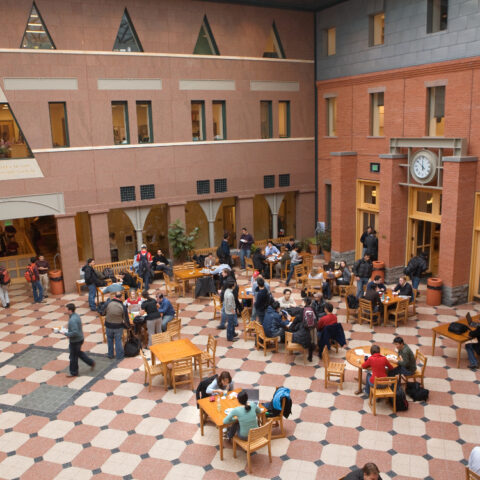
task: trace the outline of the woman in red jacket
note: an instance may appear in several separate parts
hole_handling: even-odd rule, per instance
[[[371,372],[368,372],[366,378],[365,391],[368,396],[370,392],[370,388],[374,385],[374,379],[377,377],[381,378],[387,376],[386,370],[393,370],[394,367],[389,362],[386,357],[380,354],[380,347],[377,345],[372,345],[370,349],[371,356],[362,364],[362,368],[365,369],[371,367]]]

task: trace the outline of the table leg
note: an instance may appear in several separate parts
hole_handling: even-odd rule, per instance
[[[459,368],[461,352],[461,348],[462,344],[461,342],[456,342],[458,343],[457,360],[457,368]]]
[[[388,305],[386,304],[384,304],[384,312],[383,318],[384,326],[388,325],[387,324],[388,312]],[[379,323],[381,323],[381,319],[380,318]]]
[[[200,422],[201,434],[203,437],[204,433],[204,419],[203,410],[201,407],[199,410],[200,418]]]
[[[224,461],[223,460],[223,426],[219,426],[218,428],[219,436],[219,440],[220,456],[220,460]]]
[[[356,395],[360,395],[362,392],[362,369],[360,366],[358,369],[358,389],[355,393]]]
[[[435,349],[436,337],[436,331],[434,330],[433,329],[432,346],[432,356],[434,356]]]
[[[163,373],[164,377],[164,386],[165,390],[168,390],[168,378],[167,380],[168,374],[168,370],[167,365],[164,361],[162,364]]]
[[[272,274],[273,268],[273,262],[270,262],[270,279],[274,278],[273,277],[273,272]]]

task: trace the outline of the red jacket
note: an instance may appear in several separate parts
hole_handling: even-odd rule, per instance
[[[391,370],[394,368],[389,362],[386,357],[378,353],[372,355],[362,364],[362,368],[365,369],[371,367],[372,372],[371,381],[372,385],[375,378],[378,377],[383,377],[387,376],[386,369]]]
[[[328,313],[319,319],[317,326],[317,329],[320,330],[329,325],[332,325],[337,323],[337,317],[336,315],[332,313]]]

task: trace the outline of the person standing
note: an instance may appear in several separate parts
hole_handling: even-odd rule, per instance
[[[117,360],[120,360],[124,358],[124,353],[122,340],[124,327],[129,326],[129,320],[127,307],[123,303],[122,299],[123,295],[122,292],[116,292],[114,298],[107,304],[105,322],[107,342],[108,351],[107,355],[109,359],[114,359],[114,351]]]
[[[414,257],[409,261],[405,270],[405,274],[409,276],[412,281],[412,285],[413,289],[417,290],[420,282],[420,278],[423,272],[424,272],[428,269],[427,258],[427,253],[423,252],[421,254]]]
[[[478,368],[478,361],[476,355],[480,356],[480,326],[474,330],[470,330],[468,334],[470,339],[477,339],[477,343],[466,343],[465,348],[467,352],[468,357],[470,364],[469,362],[468,368],[475,370]]]
[[[269,290],[266,288],[264,279],[261,277],[257,277],[257,285],[256,289],[254,293],[255,300],[254,305],[256,316],[260,324],[263,324],[265,313],[268,306],[270,305],[272,297]]]
[[[40,280],[44,293],[44,297],[47,298],[49,289],[49,278],[48,274],[49,268],[49,263],[45,259],[44,255],[39,255],[36,264],[39,272]]]
[[[141,304],[141,310],[146,314],[145,317],[147,327],[148,335],[148,346],[152,346],[152,334],[161,333],[162,331],[162,324],[161,315],[158,309],[157,303],[155,299],[150,296],[148,291],[144,290],[142,293],[142,297],[144,300]]]
[[[375,230],[372,230],[370,234],[366,237],[364,244],[366,249],[365,253],[369,254],[371,260],[374,261],[378,259],[378,239],[377,239]]]
[[[96,292],[96,286],[102,284],[94,268],[95,264],[95,260],[92,258],[88,258],[86,265],[82,269],[84,275],[85,283],[88,289],[88,301],[91,312],[97,310],[95,302]]]
[[[153,274],[151,270],[151,264],[153,260],[150,252],[148,252],[146,244],[142,244],[140,252],[137,254],[136,259],[138,263],[138,274],[143,280],[143,289],[148,291],[150,282],[153,278]]]
[[[233,292],[233,288],[236,282],[232,279],[228,279],[224,296],[224,303],[225,314],[227,322],[227,340],[231,342],[237,341],[237,336],[239,335],[235,332],[236,318],[236,309],[235,298]]]
[[[45,300],[43,300],[43,289],[40,280],[39,272],[36,263],[36,258],[31,256],[30,260],[30,264],[27,268],[25,273],[25,277],[30,284],[31,282],[34,301],[34,303],[45,303]]]
[[[252,235],[248,233],[247,227],[242,227],[242,234],[240,238],[239,244],[240,254],[241,268],[245,270],[245,257],[250,258],[251,252],[251,246],[254,242]]]
[[[10,302],[8,290],[11,281],[10,276],[8,270],[4,267],[0,267],[0,302],[4,308],[10,308]]]
[[[229,233],[225,233],[223,237],[223,239],[220,245],[217,250],[217,256],[219,259],[220,264],[227,264],[231,267],[233,265],[230,252],[229,239]]]
[[[373,229],[372,226],[367,226],[367,228],[362,234],[360,238],[360,242],[361,242],[363,247],[362,250],[362,257],[364,256],[367,250],[366,240],[368,236],[372,233]]]
[[[369,254],[365,253],[362,259],[357,260],[354,265],[353,272],[356,277],[357,285],[357,298],[363,295],[363,289],[368,283],[372,273],[373,269]]]
[[[84,342],[84,335],[83,335],[81,319],[79,315],[75,313],[76,307],[72,302],[66,305],[67,312],[69,316],[68,325],[68,331],[63,334],[69,338],[70,364],[69,370],[70,374],[66,377],[74,377],[78,376],[79,372],[78,360],[80,359],[90,366],[93,371],[96,362],[86,355],[81,349],[82,345]]]

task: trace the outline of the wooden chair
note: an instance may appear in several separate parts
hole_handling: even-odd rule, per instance
[[[171,371],[172,381],[174,389],[175,394],[177,385],[186,384],[191,384],[191,390],[195,389],[194,388],[193,377],[193,364],[192,359],[193,358],[189,357],[172,362],[172,366]],[[177,377],[181,377],[184,376],[188,378],[181,380],[177,380]]]
[[[250,313],[249,312],[247,308],[244,308],[241,313],[241,316],[243,323],[244,340],[247,340],[247,337],[250,337],[255,338],[256,331],[255,326],[255,322],[251,321]]]
[[[475,473],[468,468],[468,465],[466,468],[466,480],[480,480],[480,475],[476,473]]]
[[[295,343],[294,344],[292,340],[293,334],[292,332],[287,332],[286,330],[285,335],[285,351],[291,354],[295,352],[299,352],[303,353],[304,365],[306,365],[307,353],[307,349],[304,348],[301,344]]]
[[[276,434],[272,434],[272,439],[280,438],[284,438],[286,435],[286,431],[285,433],[283,422],[286,399],[282,397],[282,407],[281,411],[278,416],[268,417],[268,420],[272,422],[272,431],[274,427],[280,429],[280,432]]]
[[[206,349],[201,354],[201,355],[194,358],[194,366],[195,370],[199,365],[200,380],[202,380],[205,372],[210,372],[208,376],[215,375],[216,367],[216,352],[217,340],[210,334],[208,337]]]
[[[178,336],[178,339],[182,338],[181,337],[181,319],[178,318],[171,321],[167,324],[167,329],[166,331],[170,336],[173,341],[173,338]]]
[[[298,288],[298,284],[300,283],[301,287],[299,288],[303,288],[308,278],[308,276],[306,272],[306,269],[304,264],[294,265],[294,269],[293,280],[294,278],[296,288]]]
[[[154,344],[158,344],[167,343],[171,341],[171,338],[169,333],[168,332],[164,332],[162,333],[152,334],[152,345]]]
[[[267,351],[273,351],[278,352],[278,337],[271,338],[266,336],[263,326],[257,322],[255,322],[256,336],[256,350],[263,348],[265,357]]]
[[[307,276],[306,285],[306,294],[308,295],[312,295],[318,292],[322,292],[323,285],[324,281],[321,279],[316,279],[308,278]]]
[[[328,349],[325,345],[322,354],[322,360],[324,364],[325,370],[325,388],[328,388],[328,384],[331,383],[336,384],[337,382],[331,380],[332,377],[336,377],[339,378],[339,384],[341,390],[343,388],[344,376],[345,364],[338,362],[330,362]]]
[[[427,358],[421,352],[418,348],[415,354],[415,358],[417,365],[420,364],[420,368],[417,367],[416,371],[411,375],[401,375],[400,380],[401,384],[403,381],[405,384],[405,389],[407,383],[409,379],[414,379],[412,380],[416,382],[420,378],[420,383],[423,388],[424,386],[424,376],[427,363]]]
[[[393,317],[396,329],[398,326],[398,320],[403,321],[405,325],[407,325],[408,317],[408,313],[409,299],[403,299],[397,302],[395,310],[393,312],[389,313],[388,318]],[[386,327],[388,319],[384,317],[384,325]]]
[[[370,328],[373,329],[373,323],[375,319],[377,323],[380,322],[380,312],[374,312],[371,301],[363,298],[359,298],[358,318],[359,324],[362,324],[365,320],[365,322],[370,323]]]
[[[286,260],[283,268],[281,268],[280,272],[281,279],[287,279],[290,268],[290,264],[291,264],[290,260]]]
[[[312,270],[313,266],[313,255],[309,253],[303,253],[302,256],[302,264],[304,265],[305,269],[305,273],[307,274]]]
[[[347,287],[345,290],[345,302],[347,314],[346,319],[347,323],[349,323],[350,317],[350,316],[359,318],[358,317],[358,309],[353,309],[349,308],[347,300],[348,295],[352,295],[356,296],[356,287],[352,285],[352,286]]]
[[[413,301],[412,299],[409,303],[408,314],[409,318],[411,316],[416,316],[416,301],[418,293],[418,291],[417,289],[413,289]],[[411,306],[411,310],[410,312],[410,308]]]
[[[349,285],[337,285],[336,288],[340,297],[346,297],[347,295],[346,290],[347,292],[348,287],[353,286],[354,281],[355,279],[355,277],[352,272]]]
[[[145,374],[144,383],[148,382],[147,381],[147,377],[148,375],[149,391],[151,391],[152,382],[153,376],[163,375],[163,367],[159,364],[153,365],[149,364],[144,354],[142,349],[140,349],[140,353],[143,361],[145,370]],[[168,383],[168,379],[164,379],[166,385]],[[168,375],[168,368],[167,373]]]
[[[374,385],[370,388],[369,403],[372,407],[372,399],[373,401],[373,414],[376,415],[376,402],[378,398],[393,398],[393,412],[396,413],[396,394],[398,378],[397,376],[393,377],[375,377],[374,381]],[[378,387],[382,384],[382,388]]]
[[[164,273],[163,275],[167,292],[167,295],[170,295],[170,292],[176,293],[177,291],[180,295],[180,292],[182,292],[182,296],[185,296],[185,283],[183,282],[178,282],[170,279],[168,275]]]
[[[177,319],[179,318],[179,313],[180,305],[176,303],[172,302],[171,301],[172,307],[173,307],[175,311],[175,315],[174,318]]]
[[[191,262],[185,262],[181,265],[185,268],[183,269],[192,269],[196,268],[196,263],[193,261],[189,261]]]
[[[245,257],[245,264],[247,276],[248,275],[250,270],[251,272],[252,276],[255,270],[253,262],[253,259],[248,257]]]
[[[268,447],[268,451],[270,463],[272,462],[271,449],[271,440],[272,422],[270,421],[261,427],[250,429],[247,440],[241,440],[236,435],[233,439],[233,457],[236,458],[237,445],[241,448],[246,451],[248,468],[249,473],[251,473],[251,453],[266,446]]]
[[[221,317],[222,304],[220,298],[220,296],[216,294],[212,294],[211,296],[212,296],[214,307],[214,315],[213,319],[214,321],[217,317],[217,312]]]
[[[102,330],[103,342],[104,343],[106,343],[106,336],[105,319],[106,317],[99,314],[98,315],[98,316],[100,320]]]

